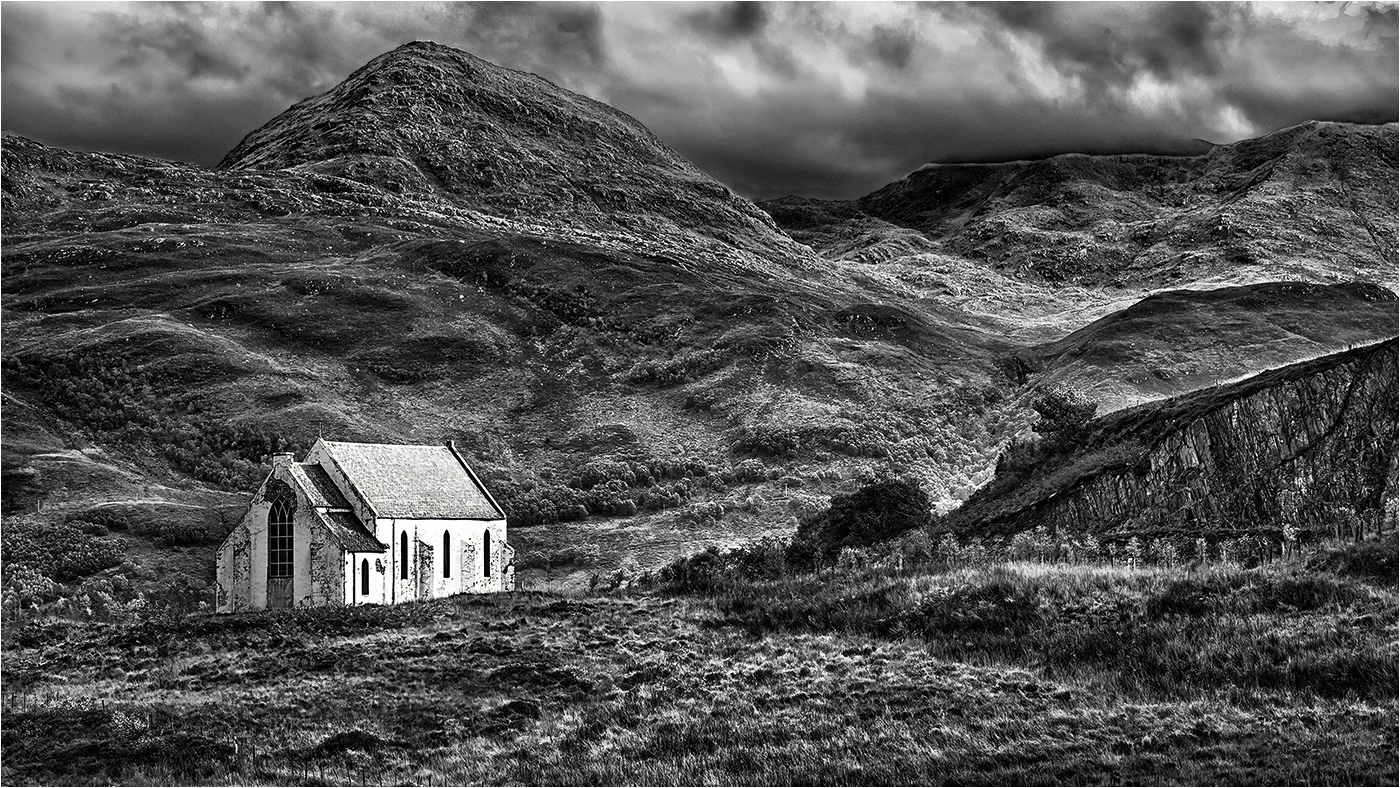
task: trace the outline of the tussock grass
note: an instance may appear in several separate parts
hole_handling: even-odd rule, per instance
[[[1392,700],[1396,697],[1395,598],[1364,583],[1327,574],[1310,574],[1294,563],[1245,570],[1237,567],[1141,568],[1006,563],[987,567],[898,577],[883,569],[751,581],[733,580],[713,595],[726,620],[757,634],[774,631],[810,631],[920,638],[932,654],[949,660],[1033,666],[1058,679],[1082,681],[1146,698],[1256,697],[1260,691],[1304,692],[1322,697]]]
[[[1394,589],[1364,577],[1310,568],[1301,561],[1258,569],[1079,566],[1025,563],[905,572],[873,567],[765,580],[722,578],[706,592],[678,595],[654,591],[575,597],[536,593],[457,598],[385,609],[316,610],[104,624],[34,623],[4,633],[4,769],[6,784],[1058,784],[1113,783],[1387,784],[1397,781]]]

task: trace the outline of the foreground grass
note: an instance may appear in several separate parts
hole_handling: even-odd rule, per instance
[[[891,578],[865,574],[747,584],[704,597],[559,597],[537,593],[455,599],[383,610],[298,611],[122,626],[51,623],[6,630],[3,781],[7,784],[409,784],[442,783],[625,784],[1396,783],[1395,588],[1296,567],[1265,572],[1007,567]],[[1354,679],[1324,680],[1348,648],[1367,667],[1376,653],[1390,660],[1388,679],[1366,667]],[[1271,660],[1270,644],[1294,663],[1313,666],[1279,681],[1240,681]],[[1102,653],[1065,647],[1076,628],[1120,650]],[[1121,626],[1135,615],[1161,618],[1163,633]],[[1138,663],[1173,642],[1198,651]],[[1168,679],[1148,680],[1164,664]],[[1179,668],[1194,660],[1200,676]]]
[[[1141,697],[1254,699],[1269,691],[1296,692],[1330,698],[1381,701],[1397,697],[1396,598],[1394,589],[1283,564],[1252,570],[1214,566],[1191,570],[1089,566],[1073,567],[1010,563],[945,573],[896,576],[879,568],[833,577],[804,575],[765,581],[728,582],[713,594],[716,606],[730,622],[756,633],[775,631],[840,632],[890,638],[908,636],[921,640],[932,655],[951,661],[1032,666],[1049,676]]]

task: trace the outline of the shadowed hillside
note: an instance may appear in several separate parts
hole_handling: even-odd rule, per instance
[[[1386,499],[1394,500],[1397,462],[1397,342],[1392,340],[1277,369],[1244,380],[1112,414],[1086,426],[1083,431],[1033,443],[1013,445],[998,465],[997,478],[949,516],[949,526],[968,534],[1008,534],[1043,527],[1056,531],[1112,535],[1181,536],[1294,529],[1309,531],[1343,529],[1336,535],[1380,532]]]
[[[579,582],[631,559],[650,567],[709,544],[791,531],[800,517],[877,476],[913,474],[944,510],[990,479],[1000,450],[1033,420],[1025,401],[1044,386],[1102,388],[1104,406],[1173,393],[1396,333],[1393,302],[1373,286],[1258,285],[1260,289],[1146,297],[1158,281],[1196,287],[1291,272],[1306,280],[1389,282],[1354,235],[1388,232],[1379,212],[1394,206],[1393,154],[1360,155],[1394,137],[1394,127],[1315,126],[1193,160],[1080,157],[1035,163],[923,170],[860,202],[782,201],[768,205],[795,241],[764,212],[688,164],[632,119],[599,103],[447,47],[418,42],[378,57],[330,91],[303,101],[247,136],[215,170],[131,156],[64,151],[11,135],[3,143],[4,503],[7,516],[31,531],[104,542],[96,570],[71,576],[50,567],[30,599],[48,603],[107,576],[207,580],[211,551],[266,470],[269,451],[301,451],[317,438],[399,442],[459,441],[509,510],[524,561]],[[1234,190],[1237,205],[1310,207],[1321,192],[1347,194],[1353,212],[1290,225],[1324,267],[1181,268],[1178,282],[1154,262],[1120,289],[1101,278],[1025,273],[1010,250],[1030,252],[1131,220],[1153,235],[1152,254],[1184,259],[1230,253],[1228,239],[1175,230],[1210,214],[1209,177]],[[1170,218],[1177,197],[1194,206],[1191,221]],[[993,221],[1011,209],[1047,219]],[[1097,197],[1081,204],[1064,199],[1066,189]]]

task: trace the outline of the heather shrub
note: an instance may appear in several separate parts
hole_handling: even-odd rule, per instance
[[[1343,576],[1347,576],[1390,585],[1395,585],[1400,574],[1397,564],[1397,557],[1400,553],[1400,549],[1397,545],[1397,531],[1391,530],[1379,539],[1361,542],[1346,542],[1328,546],[1310,556],[1307,562],[1309,569],[1331,571]]]
[[[261,463],[268,454],[281,451],[304,452],[306,445],[255,425],[233,424],[219,414],[205,411],[205,402],[193,393],[189,384],[218,372],[189,364],[159,373],[113,352],[93,351],[81,355],[11,356],[4,359],[3,366],[7,384],[36,393],[50,403],[52,407],[71,416],[105,442],[140,449],[153,456],[162,457],[174,469],[226,489],[245,489],[256,486],[269,469]]]
[[[700,379],[725,366],[730,360],[730,355],[721,349],[687,351],[665,360],[648,360],[637,363],[628,374],[629,382],[655,385],[659,387],[672,387]]]

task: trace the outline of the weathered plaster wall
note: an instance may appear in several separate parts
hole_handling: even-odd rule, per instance
[[[340,605],[344,602],[346,580],[343,564],[345,554],[338,542],[318,522],[308,522],[307,531],[308,557],[306,564],[308,571],[308,593],[303,597],[299,596],[300,604],[304,606]],[[302,509],[299,504],[298,521],[303,510],[308,513],[307,521],[314,521],[315,517],[308,509]],[[296,534],[300,538],[300,526]]]
[[[380,555],[365,553],[345,553],[342,570],[346,579],[343,601],[347,604],[357,605],[376,604],[389,604],[388,594],[389,583],[387,554]],[[369,581],[369,594],[363,594],[361,580],[367,567]]]
[[[239,523],[221,545],[216,563],[216,611],[222,613],[239,612],[250,609],[251,557],[251,548],[246,519]]]
[[[514,553],[506,541],[506,524],[504,520],[393,520],[385,518],[376,529],[380,539],[392,545],[389,556],[391,603],[443,597],[461,593],[485,593],[514,589],[512,572],[506,572]],[[450,534],[450,575],[443,577],[443,533]],[[486,577],[482,546],[489,531],[491,542],[491,573]],[[401,539],[406,532],[409,541],[408,570],[406,579],[402,570]]]

